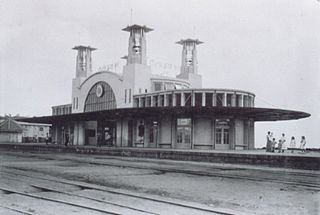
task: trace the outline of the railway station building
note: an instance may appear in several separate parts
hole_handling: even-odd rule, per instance
[[[57,144],[106,146],[123,147],[140,147],[213,150],[211,149],[236,150],[254,149],[254,134],[256,121],[265,121],[288,120],[304,118],[311,115],[300,111],[296,111],[255,107],[255,94],[244,90],[207,88],[202,88],[202,75],[198,70],[197,53],[197,48],[202,42],[196,39],[184,39],[177,42],[182,47],[181,66],[179,73],[176,77],[169,77],[152,74],[152,69],[147,63],[147,33],[154,30],[145,26],[131,25],[121,30],[129,33],[128,54],[124,58],[126,62],[121,75],[108,70],[92,73],[92,54],[96,48],[88,46],[77,46],[73,48],[77,53],[75,75],[72,81],[71,103],[52,107],[52,116],[30,118],[29,121],[52,124],[52,140]]]

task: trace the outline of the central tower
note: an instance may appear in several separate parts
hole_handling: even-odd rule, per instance
[[[150,92],[151,86],[151,80],[150,82],[151,74],[151,68],[147,64],[146,41],[146,33],[152,31],[153,29],[144,26],[133,24],[135,25],[128,26],[121,30],[129,32],[128,56],[124,59],[127,59],[127,63],[124,67],[124,71],[123,74],[125,82],[125,85],[129,91],[129,97],[132,97],[133,94],[137,94]]]
[[[126,31],[130,33],[129,39],[128,54],[127,65],[130,64],[142,64],[146,65],[147,61],[146,52],[146,33],[151,31],[154,30],[145,26],[136,25],[127,26],[127,27],[121,30]]]

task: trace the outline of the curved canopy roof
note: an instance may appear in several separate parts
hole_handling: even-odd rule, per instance
[[[162,117],[165,115],[169,115],[185,117],[190,116],[212,116],[218,118],[224,118],[251,119],[255,121],[267,121],[290,120],[305,118],[311,116],[310,114],[304,112],[298,111],[278,109],[264,108],[235,107],[234,107],[147,107],[143,108],[125,108],[92,112],[68,114],[68,115],[45,116],[19,119],[19,121],[43,123],[65,122],[70,121],[85,121],[101,119],[118,119],[122,117],[147,117],[151,116],[156,117]]]

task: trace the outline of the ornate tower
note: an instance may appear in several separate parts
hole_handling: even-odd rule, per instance
[[[88,77],[92,72],[92,63],[91,52],[97,49],[89,46],[75,46],[73,49],[78,51],[76,61],[76,78],[81,77]]]
[[[131,25],[121,30],[130,32],[129,43],[128,50],[128,54],[127,65],[130,64],[142,64],[146,65],[147,60],[146,57],[146,33],[151,31],[154,30],[145,26],[135,25]]]
[[[80,108],[83,103],[82,99],[83,99],[80,94],[80,86],[83,81],[87,79],[86,78],[92,74],[92,61],[91,52],[97,49],[89,46],[83,46],[79,45],[81,46],[75,46],[73,49],[78,51],[76,59],[76,75],[74,79],[73,77],[72,84],[72,99],[71,97],[72,105],[72,113],[77,113],[82,111],[82,109]]]
[[[130,95],[143,93],[150,92],[151,88],[151,80],[150,82],[151,74],[151,68],[147,65],[146,44],[146,33],[154,30],[145,26],[137,25],[131,25],[121,30],[130,32],[128,48],[128,56],[126,56],[127,64],[124,66],[123,75],[125,82],[124,84],[131,93]]]
[[[202,86],[202,79],[198,72],[197,50],[196,47],[197,45],[203,43],[197,39],[184,39],[186,40],[181,40],[177,42],[177,44],[181,44],[183,46],[182,53],[182,57],[180,73],[177,77],[178,78],[186,79],[190,81],[191,87],[196,88],[201,88]]]

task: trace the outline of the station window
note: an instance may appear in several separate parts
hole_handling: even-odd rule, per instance
[[[96,132],[95,129],[86,129],[87,135],[89,137],[95,137]]]
[[[222,142],[221,143],[222,139],[221,137],[223,136],[221,136],[222,132],[222,129],[221,128],[217,128],[216,131],[216,144],[221,144]]]
[[[195,93],[195,106],[202,106],[202,93]]]
[[[184,93],[185,99],[185,106],[191,106],[191,99],[192,101],[191,96],[193,94],[190,93]]]
[[[161,91],[162,89],[162,83],[160,82],[155,82],[154,85],[154,91]]]
[[[174,87],[173,83],[165,83],[164,88],[164,90],[173,90],[174,88]]]
[[[213,94],[211,93],[205,93],[205,96],[206,100],[205,105],[206,107],[210,107],[213,106],[212,100]]]
[[[177,121],[177,127],[176,142],[179,143],[183,144],[183,143],[187,144],[191,143],[191,119],[189,118],[178,118]]]
[[[228,107],[232,106],[232,94],[227,94],[227,105]]]
[[[131,89],[129,89],[129,100],[128,98],[130,104],[131,102]]]
[[[179,93],[174,95],[176,95],[176,106],[181,106],[181,94]]]
[[[216,122],[215,136],[216,138],[216,144],[229,144],[229,140],[230,120],[228,119],[217,119]]]
[[[223,141],[224,139],[223,144],[229,144],[229,129],[225,128],[223,130]]]
[[[218,93],[216,98],[217,106],[219,107],[223,106],[223,94],[222,93]]]
[[[127,89],[125,89],[125,100],[124,98],[126,104],[127,102]]]

